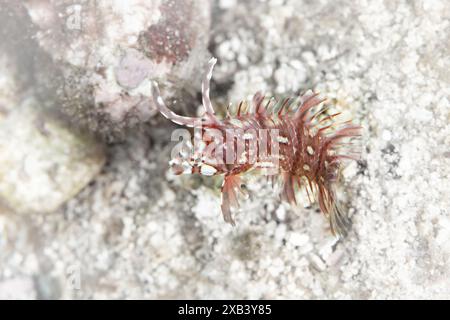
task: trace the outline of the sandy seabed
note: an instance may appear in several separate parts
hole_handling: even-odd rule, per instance
[[[316,206],[301,205],[295,210],[281,201],[264,179],[251,181],[247,186],[251,195],[236,214],[237,226],[232,227],[223,221],[220,211],[219,179],[172,176],[168,171],[171,131],[177,127],[156,114],[148,115],[138,128],[127,129],[122,137],[112,143],[72,135],[71,127],[56,123],[37,129],[56,133],[66,150],[79,155],[54,157],[52,152],[60,152],[59,141],[48,145],[45,139],[20,128],[36,123],[30,112],[3,116],[0,122],[0,196],[7,205],[0,211],[0,297],[19,298],[115,298],[319,299],[388,299],[393,298],[450,299],[450,102],[450,3],[446,1],[293,1],[248,1],[222,0],[212,3],[210,27],[204,28],[209,38],[209,55],[218,58],[211,94],[215,104],[221,105],[247,98],[259,90],[278,96],[290,95],[309,89],[320,91],[341,111],[363,126],[362,161],[350,164],[343,172],[340,195],[353,223],[349,236],[338,241],[330,234],[328,225]],[[12,63],[7,49],[2,48],[3,73],[0,77],[0,100],[12,114],[23,97]],[[56,162],[42,167],[40,160],[18,161],[31,153]],[[57,187],[49,187],[48,170],[56,170]],[[192,58],[194,73],[201,73],[205,65]],[[48,43],[37,37],[37,45],[46,50]],[[134,27],[109,32],[134,32]],[[199,93],[200,80],[191,80]],[[138,88],[139,97],[146,97],[147,92]],[[191,73],[182,74],[189,80]]]

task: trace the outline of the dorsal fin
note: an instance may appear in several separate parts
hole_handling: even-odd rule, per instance
[[[324,101],[326,100],[324,99],[319,99],[318,97],[319,93],[313,93],[309,95],[305,94],[300,97],[301,99],[301,103],[300,101],[299,107],[294,116],[296,119],[300,119],[305,120],[305,118],[307,114],[310,109]]]
[[[278,111],[278,116],[281,116],[283,110],[288,104],[290,100],[289,96],[288,98],[284,98],[284,99],[279,110]]]
[[[265,112],[265,108],[262,108],[262,102],[264,101],[265,97],[261,92],[262,91],[259,91],[254,95],[253,100],[254,110],[255,114],[264,114]]]

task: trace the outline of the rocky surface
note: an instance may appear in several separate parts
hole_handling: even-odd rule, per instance
[[[284,298],[321,299],[450,298],[450,219],[449,212],[450,138],[449,69],[450,6],[445,0],[384,2],[322,1],[245,1],[221,0],[214,3],[209,47],[219,60],[213,79],[212,95],[216,102],[237,101],[259,90],[278,95],[293,94],[310,88],[320,90],[340,110],[364,127],[362,160],[346,167],[340,195],[354,223],[348,238],[338,241],[331,236],[326,222],[314,205],[296,210],[281,202],[264,180],[252,179],[247,182],[251,197],[242,204],[235,229],[224,223],[220,214],[219,179],[171,176],[167,171],[170,151],[170,133],[176,127],[163,121],[130,133],[123,142],[108,146],[106,165],[97,178],[62,208],[47,214],[18,215],[5,208],[0,213],[0,292],[9,291],[20,295],[32,280],[31,293],[40,298]]]
[[[103,146],[97,142],[89,135],[74,131],[65,121],[60,120],[44,111],[33,98],[29,98],[9,112],[7,117],[0,122],[0,197],[2,204],[17,212],[28,213],[44,213],[54,211],[84,188],[101,169],[105,161]]]
[[[182,1],[170,0],[97,1],[49,0],[47,1],[26,1],[25,6],[28,14],[37,31],[35,36],[40,47],[47,52],[58,66],[61,77],[57,92],[61,102],[61,108],[75,121],[84,125],[111,140],[123,137],[125,129],[147,121],[156,113],[150,95],[149,80],[157,80],[164,88],[164,97],[191,100],[195,91],[192,85],[192,80],[199,80],[197,69],[203,65],[208,58],[207,49],[210,13],[209,1],[199,0]]]

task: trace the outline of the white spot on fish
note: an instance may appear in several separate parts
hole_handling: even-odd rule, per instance
[[[241,156],[239,160],[240,165],[241,164],[245,164],[247,160],[246,152],[242,152]]]
[[[277,139],[278,142],[280,143],[287,144],[288,142],[288,141],[287,137],[282,136],[278,136]]]
[[[207,164],[202,164],[200,168],[200,173],[203,175],[210,176],[214,175],[217,171],[215,168]]]
[[[307,148],[306,149],[308,154],[312,156],[313,154],[314,156],[314,150],[311,146],[307,146]]]
[[[258,167],[267,168],[272,168],[276,166],[271,162],[256,162],[256,166]]]

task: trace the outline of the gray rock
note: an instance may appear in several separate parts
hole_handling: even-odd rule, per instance
[[[52,212],[79,192],[85,185],[91,181],[103,166],[105,159],[102,146],[87,134],[72,132],[64,121],[55,118],[41,110],[33,98],[29,98],[20,106],[14,109],[0,124],[0,197],[3,203],[14,210],[20,212]]]
[[[33,22],[38,28],[36,35],[39,45],[50,54],[63,73],[63,80],[58,91],[62,109],[77,121],[88,125],[91,129],[102,133],[108,137],[120,136],[125,128],[147,121],[156,113],[150,94],[149,80],[156,79],[164,88],[165,98],[192,99],[198,88],[200,70],[207,59],[207,49],[210,21],[210,3],[205,0],[191,0],[185,1],[163,0],[147,1],[141,0],[112,2],[104,0],[98,1],[80,1],[76,5],[72,0],[55,1],[27,1],[26,7]]]

